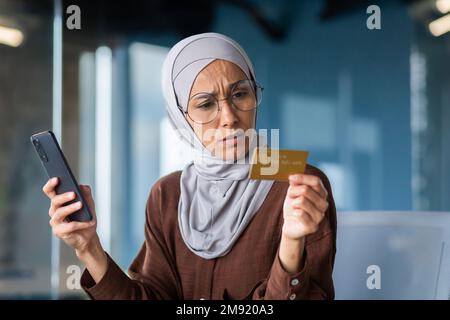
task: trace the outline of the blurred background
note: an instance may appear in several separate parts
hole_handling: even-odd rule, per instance
[[[230,36],[242,45],[254,63],[257,79],[265,87],[263,100],[258,114],[258,128],[280,128],[280,148],[310,150],[309,163],[321,168],[331,181],[338,211],[450,211],[450,0],[392,0],[388,1],[338,0],[301,1],[255,0],[130,0],[124,1],[0,0],[0,298],[12,299],[87,298],[82,291],[67,285],[71,274],[69,266],[79,265],[73,251],[52,237],[48,215],[49,202],[41,190],[47,179],[29,140],[33,133],[50,129],[54,131],[79,182],[93,186],[102,244],[125,271],[143,242],[145,206],[149,190],[158,178],[182,167],[186,159],[167,121],[160,84],[160,73],[163,60],[170,47],[183,38],[193,34],[212,31]],[[380,8],[380,29],[369,29],[367,7],[374,3]],[[71,29],[76,23],[71,20],[78,7],[80,12],[80,29]]]

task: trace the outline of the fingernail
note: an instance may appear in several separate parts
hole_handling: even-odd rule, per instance
[[[73,205],[77,208],[81,207],[82,203],[79,201],[77,202]]]
[[[52,182],[55,183],[59,180],[57,179],[59,178],[55,177],[53,179],[52,177]]]

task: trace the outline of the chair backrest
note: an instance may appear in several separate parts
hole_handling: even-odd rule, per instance
[[[359,212],[338,212],[337,251],[334,271],[333,275],[337,299],[450,299],[450,212],[424,212],[412,211],[408,212],[392,211],[361,211]]]

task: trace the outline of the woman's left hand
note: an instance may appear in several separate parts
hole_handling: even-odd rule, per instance
[[[320,223],[324,217],[329,205],[327,199],[328,193],[320,178],[314,175],[302,174],[289,175],[289,185],[284,203],[283,210],[284,223],[282,231],[283,237],[289,240],[303,240],[304,237],[317,231]]]

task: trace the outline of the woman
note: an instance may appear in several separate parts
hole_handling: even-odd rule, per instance
[[[188,37],[176,44],[169,53],[164,63],[162,75],[162,85],[170,121],[180,135],[196,152],[196,158],[182,169],[158,180],[151,190],[146,207],[145,242],[129,268],[127,277],[103,249],[96,233],[96,222],[64,222],[66,217],[80,208],[80,203],[64,205],[74,197],[73,193],[55,194],[58,178],[50,179],[43,189],[51,200],[50,214],[53,233],[73,248],[86,269],[81,278],[81,285],[92,299],[334,299],[332,276],[335,253],[336,225],[336,213],[328,178],[318,169],[308,164],[304,174],[291,175],[288,182],[248,179],[249,157],[257,144],[264,146],[262,138],[238,133],[256,128],[256,108],[259,103],[260,91],[251,62],[241,47],[228,37],[213,32]],[[95,214],[94,203],[89,186],[80,186],[91,210]]]

